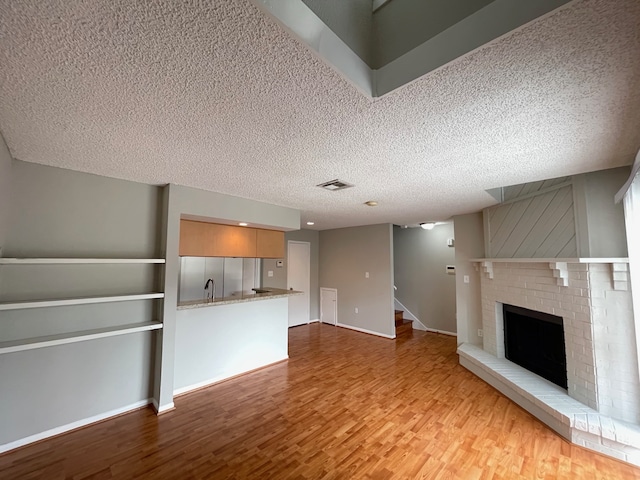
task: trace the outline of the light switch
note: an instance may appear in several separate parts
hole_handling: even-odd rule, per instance
[[[268,277],[273,277],[273,275],[274,275],[272,270],[269,270],[268,273]]]
[[[365,272],[365,278],[369,278],[369,272]]]
[[[470,282],[470,278],[469,275],[464,275],[463,278],[464,283],[467,284]]]

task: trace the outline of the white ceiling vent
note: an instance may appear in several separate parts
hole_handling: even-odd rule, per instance
[[[348,183],[337,179],[316,185],[318,186],[331,191],[335,191],[353,187],[354,185]]]

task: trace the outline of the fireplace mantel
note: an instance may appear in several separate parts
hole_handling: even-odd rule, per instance
[[[558,286],[569,287],[569,270],[568,265],[573,264],[610,264],[614,290],[628,291],[630,282],[629,273],[629,259],[625,257],[614,258],[614,257],[603,258],[482,258],[470,259],[471,262],[475,264],[477,270],[480,266],[489,279],[493,279],[494,275],[493,263],[517,263],[521,264],[532,263],[547,263],[552,272]]]
[[[629,263],[629,259],[625,257],[613,258],[615,257],[606,257],[602,258],[478,258],[470,259],[471,262],[484,262],[507,263],[549,263],[553,262],[574,263],[578,264],[583,263],[604,264],[623,263]]]

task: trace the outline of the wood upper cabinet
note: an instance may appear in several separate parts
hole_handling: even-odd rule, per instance
[[[256,247],[256,231],[250,228],[225,225],[209,224],[213,227],[211,240],[215,254],[211,256],[226,257],[255,257]]]
[[[256,256],[259,258],[284,258],[284,232],[271,230],[256,229],[257,235],[257,252]]]
[[[180,233],[179,256],[212,256],[213,246],[210,241],[211,235],[209,224],[205,223],[185,220],[180,220]]]
[[[284,232],[202,222],[187,220],[180,220],[180,236],[179,255],[184,256],[266,258],[284,258]]]

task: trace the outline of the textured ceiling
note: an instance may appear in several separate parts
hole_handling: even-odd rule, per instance
[[[494,202],[485,189],[630,164],[640,145],[640,3],[636,0],[580,0],[384,97],[367,99],[248,0],[211,2],[100,0],[28,1],[0,0],[0,128],[15,159],[154,184],[175,183],[297,208],[320,229],[387,222],[411,224],[478,210]],[[357,187],[332,193],[314,186],[337,177]],[[377,199],[379,206],[371,209],[361,203]]]

